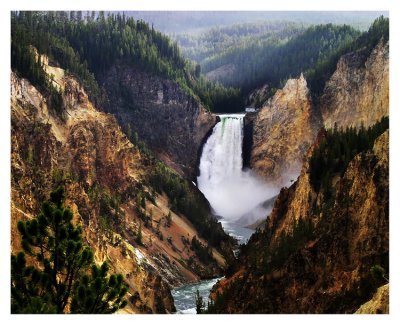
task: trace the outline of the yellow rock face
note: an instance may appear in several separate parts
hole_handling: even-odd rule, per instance
[[[155,194],[155,203],[146,200],[146,212],[152,215],[151,226],[142,227],[142,245],[136,244],[135,235],[142,221],[136,212],[135,197],[139,190],[150,192],[143,181],[150,172],[151,165],[136,147],[128,139],[113,116],[99,111],[93,106],[83,88],[76,79],[66,76],[57,79],[63,88],[64,118],[60,117],[47,108],[45,97],[25,79],[20,79],[12,72],[11,79],[11,237],[11,252],[18,252],[21,248],[20,237],[17,230],[17,221],[30,219],[38,214],[42,202],[47,199],[50,191],[60,182],[65,186],[67,195],[66,205],[73,210],[75,223],[82,225],[85,242],[93,249],[96,262],[110,261],[113,272],[121,273],[130,287],[128,293],[129,304],[123,312],[136,313],[162,313],[175,311],[170,288],[199,280],[199,274],[184,263],[192,257],[199,268],[213,272],[224,265],[225,259],[213,248],[213,254],[217,261],[212,266],[203,264],[190,248],[190,242],[194,236],[205,242],[186,217],[172,212],[171,227],[165,227],[165,216],[169,213],[171,204],[167,197]],[[100,221],[103,216],[97,196],[105,192],[111,196],[120,198],[119,222],[123,230],[117,232],[114,227],[106,232]],[[112,207],[107,216],[112,219],[116,216]]]
[[[306,80],[305,80],[302,74],[299,79],[289,79],[283,89],[277,91],[273,98],[259,112],[254,123],[253,143],[253,147],[251,155],[251,166],[268,181],[274,182],[276,185],[281,186],[289,182],[292,178],[297,176],[300,171],[304,154],[316,136],[318,122],[314,116],[313,112],[312,103]]]
[[[338,127],[346,127],[351,126],[358,127],[362,124],[367,127],[374,124],[383,117],[389,115],[389,46],[388,42],[385,44],[381,41],[373,50],[371,54],[366,58],[362,50],[342,56],[337,65],[337,69],[325,86],[324,93],[320,101],[320,107],[325,127],[328,128],[333,128],[336,122]]]
[[[389,312],[389,284],[387,284],[379,288],[372,298],[372,299],[367,302],[360,307],[356,312],[356,314],[388,314]]]

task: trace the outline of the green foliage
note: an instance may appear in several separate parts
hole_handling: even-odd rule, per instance
[[[360,33],[348,25],[337,26],[332,24],[312,26],[305,30],[301,25],[283,21],[255,24],[244,24],[227,28],[215,29],[199,37],[193,44],[180,42],[184,46],[198,46],[198,42],[205,47],[205,51],[200,50],[191,57],[201,62],[202,69],[205,73],[229,64],[234,65],[235,71],[233,75],[228,74],[219,80],[225,85],[240,88],[244,94],[266,83],[275,88],[281,87],[288,78],[297,76],[301,73],[313,68],[317,63],[326,59],[340,46],[355,39]],[[216,44],[215,49],[210,46]]]
[[[389,126],[389,117],[384,117],[372,127],[366,128],[362,127],[358,130],[351,127],[344,130],[339,130],[336,128],[327,131],[324,137],[313,151],[310,161],[310,182],[316,192],[322,190],[326,198],[332,197],[332,187],[331,185],[332,177],[337,174],[343,175],[350,161],[360,152],[366,150],[371,149],[377,137],[383,133]]]
[[[208,247],[204,245],[198,240],[196,236],[195,235],[192,239],[191,244],[191,248],[196,254],[199,258],[204,264],[208,264],[214,262],[214,260],[211,247],[209,245]]]
[[[267,266],[267,268],[273,269],[278,268],[283,265],[290,255],[304,245],[307,241],[311,239],[313,234],[314,228],[311,219],[304,220],[304,218],[300,218],[295,224],[292,233],[287,233],[283,232],[280,237],[278,241],[277,247],[271,249],[271,259]]]
[[[371,267],[370,272],[375,281],[379,283],[380,282],[383,280],[387,282],[389,281],[385,275],[385,271],[383,267],[379,265],[375,265]]]
[[[24,252],[20,252],[16,255],[11,255],[11,279],[12,283],[11,290],[11,312],[13,313],[44,314],[57,312],[57,308],[53,301],[50,293],[42,289],[44,287],[50,286],[49,279],[44,275],[33,267],[26,265],[26,258]]]
[[[205,305],[203,301],[203,299],[199,292],[197,289],[195,297],[196,305],[196,313],[199,314],[203,314],[205,310]]]
[[[90,275],[86,274],[76,281],[74,288],[74,294],[71,303],[71,313],[82,313],[87,314],[91,313],[100,314],[113,313],[119,309],[126,307],[127,301],[123,299],[128,289],[125,285],[121,274],[108,276],[109,266],[105,261],[100,267],[93,265],[92,266]]]
[[[18,221],[18,230],[22,236],[22,246],[25,251],[11,256],[11,305],[12,313],[64,313],[71,300],[78,299],[75,295],[75,286],[78,280],[85,275],[88,268],[93,267],[93,253],[89,247],[83,245],[80,226],[76,227],[72,224],[73,215],[71,210],[64,207],[65,194],[64,188],[60,187],[50,194],[50,200],[45,202],[38,217],[26,222]],[[123,305],[112,300],[106,300],[111,309],[97,308],[95,312],[107,312]],[[30,255],[39,267],[27,266],[25,254]]]
[[[88,195],[91,200],[92,204],[99,207],[99,224],[101,232],[109,238],[111,238],[113,234],[111,233],[114,231],[120,233],[124,231],[125,225],[125,214],[121,207],[121,197],[117,194],[110,194],[108,190],[103,189],[97,185],[93,185],[88,191]]]
[[[178,175],[160,162],[155,162],[152,172],[148,180],[151,186],[159,193],[165,192],[171,203],[171,210],[175,212],[184,214],[193,224],[199,232],[202,237],[207,239],[209,243],[215,247],[220,247],[222,242],[231,240],[229,236],[224,233],[221,225],[214,216],[211,215],[208,205],[200,193],[194,190],[189,182]]]
[[[336,69],[337,63],[341,56],[347,53],[363,49],[367,55],[373,49],[381,39],[384,41],[388,41],[389,37],[389,18],[385,18],[382,16],[375,20],[368,30],[355,39],[346,36],[346,38],[331,52],[329,56],[319,60],[314,67],[311,68],[306,74],[307,80],[314,95],[318,95],[322,93],[326,82]],[[365,59],[368,57],[365,54]]]
[[[141,245],[143,245],[142,229],[142,223],[140,220],[139,225],[136,237],[136,242]]]
[[[166,216],[165,215],[166,222],[165,226],[168,227],[170,227],[172,223],[172,217],[171,212],[170,210]]]
[[[117,14],[111,14],[106,17],[101,15],[96,18],[76,19],[62,11],[50,12],[19,11],[12,13],[12,68],[22,73],[35,84],[45,85],[44,80],[45,76],[33,62],[26,49],[31,45],[35,46],[39,52],[45,54],[79,79],[89,94],[90,99],[98,106],[104,106],[107,102],[105,92],[101,90],[98,82],[115,62],[122,61],[143,70],[175,80],[189,95],[200,98],[208,108],[217,110],[226,105],[231,105],[233,101],[232,96],[239,96],[239,90],[230,89],[202,80],[198,66],[183,58],[176,42],[171,41],[169,37],[156,30],[143,21]],[[47,85],[52,95],[52,100],[56,108],[58,104],[57,97]]]
[[[63,109],[63,102],[59,90],[52,84],[51,79],[44,70],[42,61],[40,55],[37,58],[33,49],[25,38],[25,31],[17,29],[13,31],[11,46],[11,65],[13,70],[22,77],[29,79],[31,83],[41,91],[47,99],[49,107],[61,113]],[[20,36],[24,34],[24,37]]]

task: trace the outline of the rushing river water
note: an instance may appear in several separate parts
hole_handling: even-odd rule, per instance
[[[251,224],[260,219],[265,218],[272,207],[264,203],[276,194],[276,190],[269,187],[249,170],[243,170],[242,148],[243,136],[243,122],[244,114],[230,114],[228,115],[220,115],[220,122],[216,124],[212,134],[204,145],[199,167],[200,174],[197,180],[198,186],[208,200],[215,214],[222,217],[221,224],[226,232],[238,239],[239,243],[245,243],[254,231],[243,226]],[[198,283],[187,285],[173,290],[172,293],[178,313],[196,313],[195,302],[195,296],[198,289],[203,301],[207,302],[210,291],[218,279],[204,280]]]
[[[211,290],[214,285],[220,278],[213,278],[215,279],[203,280],[197,283],[186,285],[171,291],[174,299],[176,309],[178,314],[196,314],[196,301],[195,296],[198,289],[199,293],[202,297],[204,302],[207,304],[208,298]],[[225,220],[220,220],[226,232],[232,236],[238,239],[239,243],[245,243],[249,239],[251,235],[254,231],[252,230],[230,222]]]

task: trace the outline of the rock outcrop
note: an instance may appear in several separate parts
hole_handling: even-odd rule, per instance
[[[367,302],[360,307],[356,312],[356,314],[389,314],[389,284],[387,284],[383,286],[378,288],[378,289],[372,298],[372,299]]]
[[[268,181],[281,185],[287,185],[290,179],[295,179],[299,173],[304,155],[321,127],[333,128],[336,124],[338,128],[370,126],[389,114],[389,44],[380,41],[372,51],[363,49],[343,55],[338,61],[336,70],[326,84],[322,95],[315,102],[314,108],[306,81],[302,75],[299,79],[289,79],[284,88],[276,93],[258,113],[253,128],[253,146],[251,156],[251,167]]]
[[[377,287],[383,284],[384,279],[376,280],[371,273],[371,268],[375,265],[380,265],[388,272],[389,236],[389,193],[388,156],[389,134],[387,130],[377,138],[372,149],[361,152],[351,160],[342,176],[336,175],[332,181],[335,193],[331,198],[326,198],[321,191],[316,192],[310,184],[309,176],[310,168],[306,161],[298,179],[291,187],[282,189],[275,203],[272,213],[266,221],[265,228],[256,232],[243,249],[237,266],[226,279],[220,281],[214,289],[213,298],[215,304],[212,311],[218,313],[354,313],[362,304],[371,299]],[[383,307],[380,312],[388,312]]]
[[[188,94],[175,82],[121,63],[113,66],[107,73],[103,79],[103,85],[107,92],[109,100],[108,111],[114,114],[125,130],[130,129],[132,134],[137,131],[138,136],[160,159],[180,173],[190,178],[194,178],[198,160],[197,155],[206,135],[216,123],[216,117],[205,109],[198,100]]]
[[[41,205],[59,184],[66,188],[67,198],[66,205],[73,210],[75,223],[82,224],[84,239],[94,250],[95,261],[99,263],[109,260],[114,272],[122,273],[129,286],[128,298],[129,304],[124,311],[131,313],[169,313],[175,310],[170,288],[197,281],[203,276],[215,276],[220,274],[225,262],[220,252],[212,248],[213,263],[204,263],[191,248],[190,243],[195,235],[204,245],[208,244],[187,218],[170,210],[171,203],[166,196],[157,194],[146,180],[153,167],[154,162],[150,160],[127,138],[113,116],[99,111],[93,106],[83,88],[76,79],[63,73],[58,74],[55,80],[62,90],[64,113],[62,117],[48,108],[45,97],[25,79],[21,79],[12,72],[11,80],[11,249],[14,253],[21,249],[20,237],[16,226],[18,221],[30,219],[39,213]],[[137,212],[139,193],[147,198],[140,201],[146,220]],[[140,227],[142,231],[142,243],[138,243],[137,236]],[[171,211],[171,222],[166,226],[166,217]],[[198,114],[197,123],[202,125]]]
[[[313,106],[309,90],[305,79],[302,74],[298,79],[289,79],[284,88],[278,91],[258,113],[254,122],[253,133],[253,146],[251,156],[251,167],[268,181],[273,182],[277,185],[283,186],[300,172],[303,156],[313,141],[318,131],[320,124],[318,117],[314,112]]]
[[[337,69],[327,82],[319,102],[320,108],[326,128],[333,128],[336,122],[338,127],[347,127],[351,126],[358,127],[362,124],[366,127],[372,125],[385,116],[389,115],[389,43],[380,41],[370,54],[364,49],[344,55],[340,59],[337,65]]]

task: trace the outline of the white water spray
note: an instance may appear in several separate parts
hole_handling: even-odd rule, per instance
[[[216,214],[230,221],[239,221],[243,225],[247,225],[266,217],[271,207],[266,207],[262,204],[277,193],[277,189],[272,188],[257,178],[251,170],[243,171],[242,164],[243,118],[245,114],[232,114],[230,115],[220,115],[221,121],[214,127],[212,135],[208,139],[204,146],[199,168],[200,172],[198,179],[198,187],[203,193],[209,201]]]

